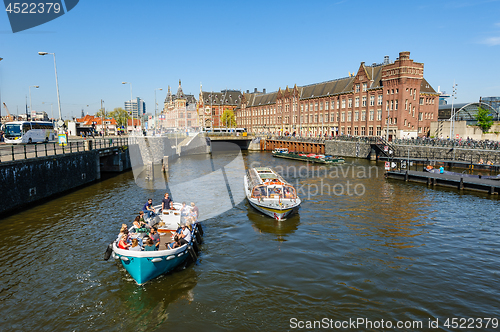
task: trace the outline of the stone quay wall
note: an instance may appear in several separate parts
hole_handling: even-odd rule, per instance
[[[398,145],[392,145],[393,149],[393,157],[402,158],[407,158],[408,156],[412,159],[447,160],[451,160],[467,162],[471,162],[477,165],[481,160],[485,163],[489,161],[496,165],[500,164],[500,151],[496,150],[457,148],[428,146],[412,145]],[[370,158],[374,153],[377,157],[386,157],[375,144],[367,142],[346,141],[334,140],[327,140],[325,143],[325,154],[345,157],[366,158]]]

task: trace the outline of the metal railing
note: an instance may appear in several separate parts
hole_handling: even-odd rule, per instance
[[[104,138],[102,139],[93,139],[70,141],[65,145],[61,145],[57,142],[40,143],[30,144],[4,144],[0,145],[0,163],[4,162],[29,159],[34,158],[76,153],[96,149],[101,149],[113,147],[128,146],[128,138]]]
[[[456,140],[458,139],[450,140],[446,139],[426,138],[418,138],[414,139],[395,139],[392,144],[404,145],[427,146],[437,147],[456,148],[480,149],[487,150],[500,150],[500,142],[496,141],[482,140]]]

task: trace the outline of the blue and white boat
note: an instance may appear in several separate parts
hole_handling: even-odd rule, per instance
[[[120,260],[122,265],[138,284],[143,284],[150,280],[167,273],[171,271],[178,266],[184,263],[189,259],[193,261],[197,261],[197,254],[203,231],[200,223],[196,223],[192,225],[191,238],[191,242],[180,247],[172,249],[166,249],[166,246],[161,244],[159,250],[155,251],[135,251],[118,248],[116,241],[109,245],[105,255],[105,261],[111,256],[116,260]],[[151,223],[158,220],[162,221],[160,228],[177,230],[181,223],[181,217],[180,213],[175,215],[166,211],[149,221]],[[161,237],[161,243],[166,243],[165,239],[170,237],[171,233],[159,233]]]

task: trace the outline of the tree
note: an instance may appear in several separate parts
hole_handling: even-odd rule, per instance
[[[105,109],[100,109],[96,112],[95,117],[99,117],[100,118],[104,116],[105,118],[109,113],[106,112]]]
[[[493,124],[493,116],[489,115],[490,111],[481,107],[479,107],[476,115],[477,125],[479,127],[480,127],[483,133],[487,133]]]
[[[123,108],[119,107],[120,108],[114,108],[114,110],[108,113],[108,116],[115,119],[119,127],[120,126],[127,126],[127,119],[129,119],[130,118],[127,111],[126,112]]]
[[[233,111],[229,109],[225,109],[223,113],[221,119],[221,125],[227,128],[232,128],[236,127],[236,121],[235,116]]]

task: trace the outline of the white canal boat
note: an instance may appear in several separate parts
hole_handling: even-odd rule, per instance
[[[250,168],[244,178],[244,184],[246,196],[250,204],[259,211],[277,220],[281,220],[293,213],[297,211],[300,205],[301,201],[296,192],[295,188],[284,180],[280,175],[270,168],[266,167]]]

